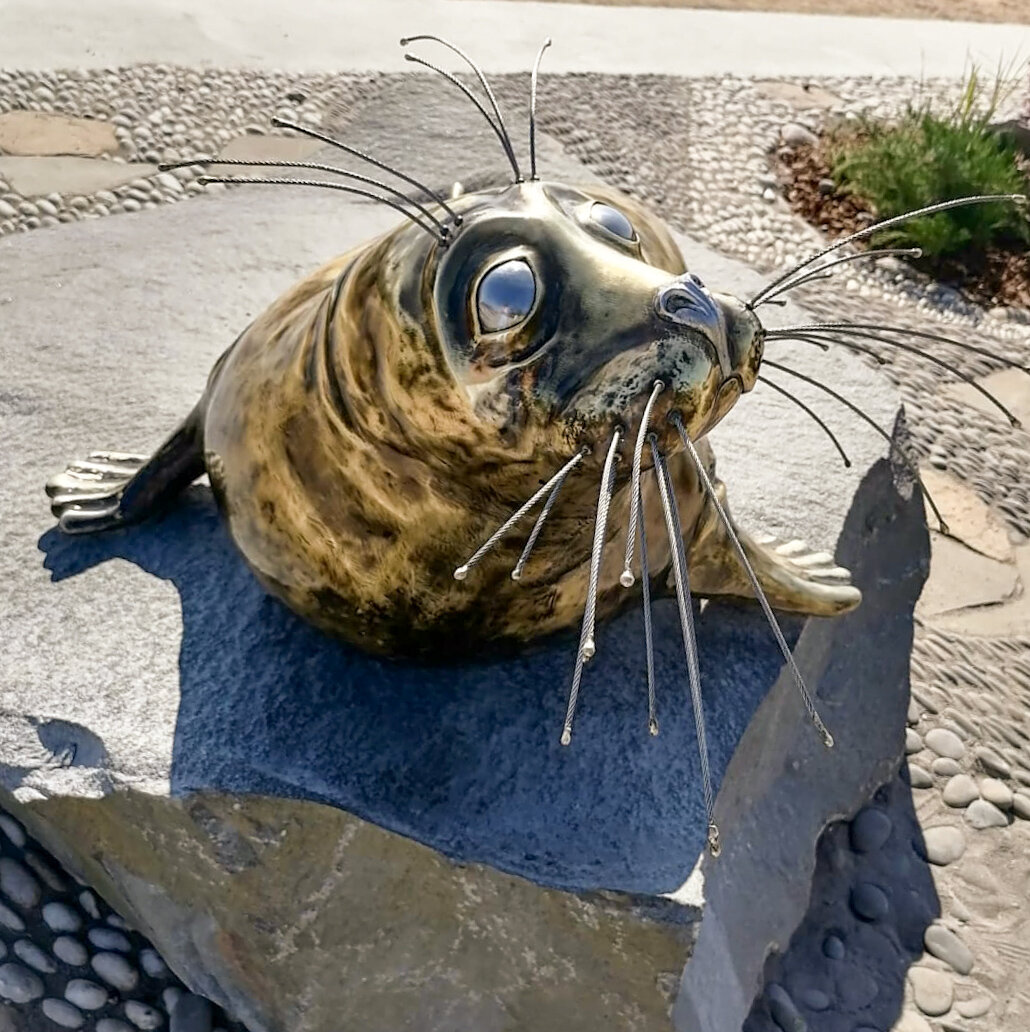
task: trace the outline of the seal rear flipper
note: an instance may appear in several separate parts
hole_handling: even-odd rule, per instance
[[[53,477],[46,485],[53,514],[58,517],[60,529],[66,533],[88,533],[115,528],[140,521],[165,507],[192,482],[204,473],[200,408],[199,404],[191,414],[151,457],[111,452],[93,452],[86,459],[71,464],[66,471]]]
[[[733,525],[735,531],[770,605],[775,609],[812,616],[829,617],[843,614],[857,607],[861,600],[861,593],[851,582],[851,572],[839,566],[830,553],[813,550],[802,540],[781,541],[769,535],[753,536]],[[753,598],[754,593],[733,544],[707,498],[689,549],[688,561],[692,586],[697,594],[710,597],[721,596]],[[716,490],[725,509],[725,485],[715,480]]]

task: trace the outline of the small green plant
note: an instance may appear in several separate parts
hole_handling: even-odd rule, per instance
[[[965,83],[962,96],[952,111],[941,115],[933,112],[928,102],[909,107],[896,125],[867,122],[856,132],[832,136],[830,143],[831,165],[839,186],[872,204],[881,219],[935,203],[978,194],[1028,194],[1027,174],[1020,167],[1015,141],[989,127],[1009,87],[1000,71],[990,89],[985,88],[974,66]],[[1009,246],[1030,242],[1030,224],[1025,209],[1007,202],[965,207],[914,220],[876,237],[876,243],[921,248],[927,258],[944,258],[972,251],[982,253],[991,246]]]

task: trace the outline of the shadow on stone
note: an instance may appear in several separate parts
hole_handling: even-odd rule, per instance
[[[655,610],[661,735],[647,735],[642,620],[632,611],[605,626],[597,658],[586,675],[573,745],[566,749],[557,744],[574,656],[571,642],[554,643],[526,657],[458,667],[417,667],[377,661],[312,629],[264,593],[235,552],[206,489],[195,487],[180,506],[159,521],[99,538],[66,538],[51,530],[39,542],[54,580],[61,580],[111,558],[122,558],[175,585],[181,596],[180,698],[170,783],[176,796],[203,790],[304,798],[335,805],[464,861],[480,861],[553,887],[654,893],[675,890],[686,880],[703,845],[706,826],[676,607],[668,600]],[[758,703],[780,672],[780,655],[757,608],[711,603],[699,619],[699,638],[712,771],[716,786]],[[786,619],[785,630],[793,641],[802,621]]]
[[[850,822],[835,823],[820,838],[809,909],[784,954],[771,957],[766,966],[767,991],[756,1002],[744,1026],[744,1032],[779,1032],[807,1027],[825,1032],[852,1032],[855,1028],[891,1029],[901,1013],[907,969],[922,955],[924,932],[941,911],[924,848],[909,786],[900,774],[878,790],[871,803]]]

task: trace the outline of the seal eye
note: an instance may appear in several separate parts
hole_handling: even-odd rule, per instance
[[[528,263],[523,259],[512,259],[503,262],[492,269],[483,276],[479,284],[477,298],[478,316],[481,328],[486,332],[494,332],[508,329],[524,321],[532,310],[536,295],[536,284],[534,275]]]
[[[590,209],[590,216],[592,220],[612,234],[628,242],[633,242],[636,238],[635,230],[629,220],[622,212],[606,204],[595,202]]]

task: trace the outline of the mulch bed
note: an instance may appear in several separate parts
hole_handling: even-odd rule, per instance
[[[873,209],[860,198],[837,190],[830,192],[825,181],[832,178],[824,144],[821,139],[818,144],[779,150],[778,156],[785,197],[792,209],[832,239],[865,227],[876,219]],[[980,304],[991,306],[1006,305],[1030,308],[1030,257],[1024,245],[996,247],[981,255],[964,255],[960,258],[909,260],[917,269]]]

